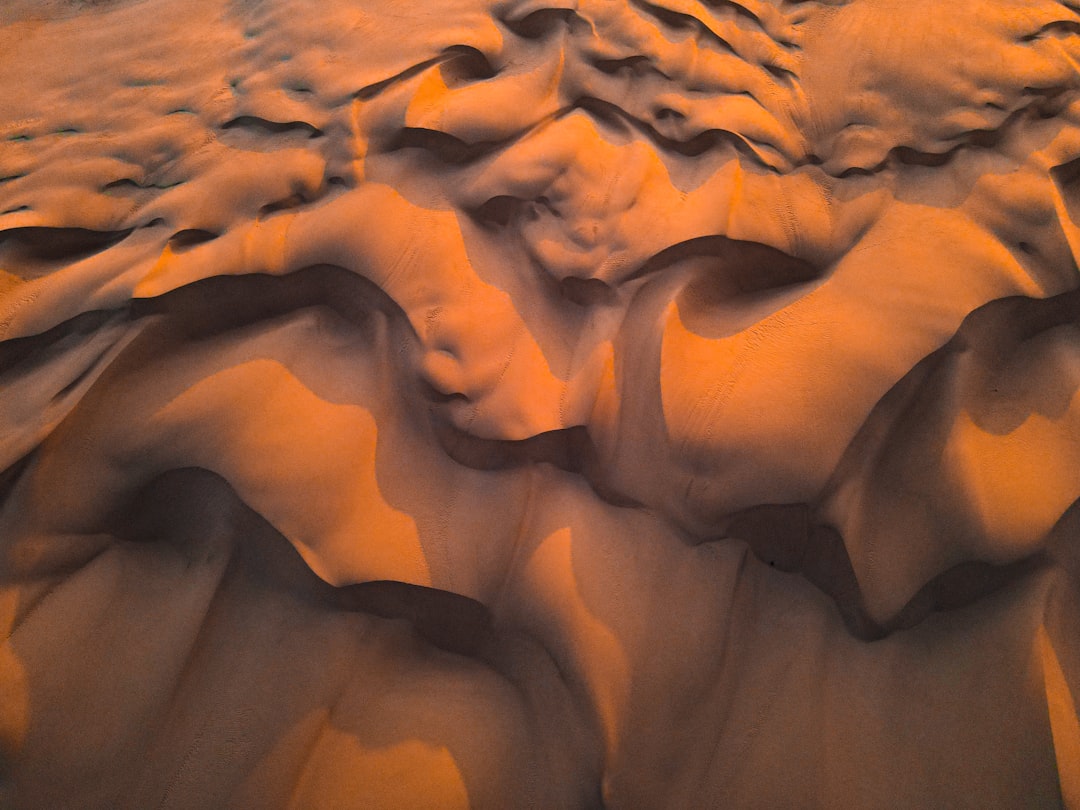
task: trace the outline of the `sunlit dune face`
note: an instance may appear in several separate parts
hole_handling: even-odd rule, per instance
[[[963,107],[972,86],[987,86],[990,66],[978,60],[960,74],[926,73],[899,43],[880,60],[835,47],[838,39],[875,42],[883,19],[908,18],[896,4],[857,4],[828,12],[766,6],[756,14],[733,7],[600,3],[571,9],[501,8],[496,28],[484,28],[433,63],[357,105],[357,128],[364,133],[364,178],[385,192],[387,209],[424,231],[441,215],[452,238],[421,259],[428,280],[411,285],[394,255],[390,293],[408,314],[423,347],[422,374],[442,398],[436,410],[464,434],[515,441],[548,431],[585,426],[601,460],[593,474],[600,489],[662,510],[693,533],[716,534],[729,514],[763,503],[813,502],[872,407],[914,364],[948,340],[968,313],[996,297],[1060,293],[1073,281],[1016,255],[1018,241],[1003,245],[984,219],[996,196],[967,185],[1012,173],[1025,147],[1004,156],[986,147],[991,132],[1040,116],[1067,77],[1049,36],[1054,5],[983,22],[974,4],[959,11],[965,24],[935,34],[938,48],[987,51],[1004,36],[1029,39],[1009,52],[1010,63],[1038,74],[1033,90],[1016,81]],[[857,77],[872,89],[867,97],[838,91]],[[911,108],[900,127],[889,111],[892,97]],[[933,174],[948,174],[949,196],[933,192]],[[1056,122],[1030,137],[1043,145],[1061,128]]]
[[[41,289],[66,261],[83,309],[106,308],[130,288],[136,300],[164,302],[138,310],[132,384],[102,384],[58,434],[95,436],[55,469],[98,482],[51,530],[90,532],[99,518],[154,477],[188,465],[218,472],[332,583],[398,579],[484,597],[509,558],[500,539],[515,533],[521,507],[505,509],[506,525],[484,531],[447,521],[443,494],[487,480],[524,504],[528,461],[546,461],[585,476],[605,501],[646,506],[697,538],[722,535],[731,515],[764,504],[815,503],[874,404],[921,359],[947,342],[967,314],[996,297],[1058,293],[1072,284],[992,233],[1003,215],[993,182],[1023,166],[1009,128],[1031,118],[1030,143],[1046,147],[1062,127],[1044,112],[1059,97],[1053,5],[983,21],[966,5],[963,47],[1012,37],[1010,58],[1039,74],[1034,85],[1015,80],[968,100],[964,82],[986,86],[989,62],[926,75],[898,41],[876,59],[834,47],[838,37],[874,43],[882,20],[906,14],[896,4],[715,6],[639,3],[461,5],[452,16],[416,14],[407,48],[390,47],[396,18],[358,4],[299,13],[286,1],[223,10],[214,48],[194,61],[159,66],[135,48],[114,79],[130,107],[131,126],[108,135],[54,207],[11,206],[6,251],[16,275]],[[24,171],[35,123],[15,123],[9,189],[53,187]],[[77,226],[72,245],[42,250],[35,228]],[[475,538],[480,567],[455,574],[459,531]],[[43,330],[45,303],[28,306],[7,328]],[[50,155],[91,136],[74,125],[51,135]],[[162,110],[145,131],[137,123],[140,93]],[[419,492],[400,459],[429,458]],[[212,303],[214,276],[249,276]],[[173,389],[155,384],[150,369],[174,367]],[[120,437],[106,429],[114,413],[129,414]],[[951,195],[935,194],[933,175],[948,173]],[[175,311],[168,291],[187,288],[191,298]],[[842,92],[857,77],[870,89],[866,97]],[[138,16],[139,6],[122,4],[101,14]],[[899,127],[890,103],[912,107]],[[280,285],[258,283],[259,274],[283,277]]]
[[[100,4],[70,18],[21,3],[0,44],[13,52],[0,84],[39,66],[41,91],[19,96],[0,136],[0,365],[4,378],[2,572],[15,583],[47,583],[13,601],[12,617],[31,615],[53,585],[90,568],[101,590],[146,607],[123,583],[143,578],[171,596],[198,579],[207,601],[171,621],[228,659],[230,609],[266,630],[242,650],[242,666],[271,669],[294,692],[273,721],[274,752],[246,753],[262,780],[278,759],[297,803],[344,805],[367,784],[390,805],[496,806],[517,783],[534,806],[589,806],[618,793],[612,771],[672,683],[652,645],[668,643],[681,663],[740,619],[739,587],[756,588],[763,615],[790,598],[822,634],[843,626],[822,595],[742,557],[745,539],[766,563],[798,571],[839,601],[848,629],[878,636],[930,613],[943,570],[976,561],[1008,565],[1035,553],[1080,491],[1068,472],[1074,456],[1054,450],[1057,487],[1037,487],[1030,463],[1023,486],[978,458],[1023,458],[1067,433],[1075,410],[1064,393],[1049,417],[1027,401],[1022,416],[973,407],[993,389],[997,325],[1020,318],[1006,381],[1027,358],[1048,378],[1067,378],[1076,302],[1078,112],[1074,7],[1055,2],[708,2],[660,0],[408,4],[143,0]],[[0,744],[51,754],[29,731],[1,729]],[[160,745],[151,760],[181,766],[209,755]],[[299,662],[295,671],[270,659],[278,640]],[[303,663],[329,648],[335,657],[324,673]],[[920,482],[894,492],[882,469]],[[974,600],[1005,577],[963,585]],[[103,55],[100,71],[87,72],[80,49]],[[192,16],[205,20],[197,43],[182,32]],[[921,390],[933,391],[936,410],[913,407]],[[439,682],[452,684],[447,708],[432,697]],[[370,690],[393,696],[365,713]],[[43,25],[54,57],[37,58]],[[929,47],[947,57],[944,68],[921,57]],[[504,769],[493,768],[487,750],[505,750]],[[709,655],[737,667],[721,642]],[[1023,491],[1023,511],[998,507]],[[929,504],[912,519],[912,491]],[[551,787],[535,774],[561,768]]]

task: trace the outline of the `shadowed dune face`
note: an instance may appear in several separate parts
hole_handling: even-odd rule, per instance
[[[1012,806],[1076,800],[1076,574],[1074,503],[1080,494],[1076,395],[1080,16],[1070,2],[698,2],[694,0],[400,4],[380,2],[18,2],[0,14],[0,81],[12,91],[0,124],[0,552],[6,644],[0,658],[0,797],[16,806],[614,806],[881,806],[984,796]]]

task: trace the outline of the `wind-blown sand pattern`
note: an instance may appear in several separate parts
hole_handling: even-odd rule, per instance
[[[0,566],[0,806],[15,808],[773,808],[1080,807],[1080,52],[1080,2],[1040,0],[438,0],[4,0],[0,12]]]

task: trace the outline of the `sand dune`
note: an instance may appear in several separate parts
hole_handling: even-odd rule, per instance
[[[716,0],[442,1],[425,5],[373,0],[7,0],[0,12],[0,689],[0,806],[17,808],[216,807],[409,808],[1080,807],[1080,403],[1080,6],[1070,0]]]

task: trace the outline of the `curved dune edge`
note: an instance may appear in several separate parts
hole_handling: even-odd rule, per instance
[[[1070,2],[696,2],[454,3],[406,11],[372,0],[336,3],[121,0],[81,5],[14,1],[0,15],[0,82],[11,91],[0,121],[0,652],[0,805],[16,807],[779,807],[1072,806],[1080,802],[1080,619],[1077,258],[1080,254],[1080,8]]]

